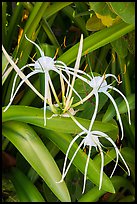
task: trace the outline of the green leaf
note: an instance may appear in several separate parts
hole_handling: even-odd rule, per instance
[[[109,2],[108,4],[112,7],[113,11],[119,16],[121,17],[121,19],[127,23],[131,24],[135,24],[135,2]]]
[[[3,117],[3,122],[5,122],[11,120],[21,121],[27,123],[31,124],[47,129],[60,132],[69,133],[79,133],[81,130],[72,120],[71,118],[59,117],[54,117],[51,119],[47,119],[47,124],[48,125],[44,126],[43,112],[43,109],[35,108],[27,106],[12,105],[5,113],[4,111],[2,115]],[[100,121],[95,121],[93,126],[93,130],[96,130],[105,132],[109,133],[108,132],[114,131],[114,136],[115,138],[118,130],[117,124],[111,121],[110,123],[103,123]],[[76,117],[76,118],[84,127],[88,128],[90,123],[90,120],[85,119]],[[47,110],[47,118],[51,116],[53,114],[51,111]]]
[[[45,202],[44,198],[42,196],[38,190],[32,182],[26,177],[24,173],[17,168],[12,168],[11,171],[11,180],[16,190],[17,195],[21,203],[22,202]]]
[[[67,188],[65,184],[65,181],[59,184],[55,182],[61,180],[61,175],[59,170],[53,158],[38,136],[32,128],[28,125],[21,122],[11,121],[3,124],[3,135],[9,139],[13,144],[21,153],[26,159],[34,169],[43,179],[47,184],[49,187],[58,198],[61,201],[66,201],[70,202],[70,196]]]

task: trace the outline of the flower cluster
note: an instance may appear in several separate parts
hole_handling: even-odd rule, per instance
[[[32,41],[25,35],[26,39],[37,47],[40,53],[41,57],[33,63],[24,66],[19,70],[21,71],[28,67],[34,67],[33,71],[23,78],[17,87],[15,92],[15,87],[17,79],[19,73],[16,74],[14,80],[11,95],[10,101],[4,111],[8,109],[12,103],[14,98],[22,84],[28,80],[32,76],[39,73],[43,73],[45,77],[45,81],[44,104],[44,125],[46,125],[46,117],[47,103],[50,109],[54,114],[48,119],[58,116],[65,117],[71,117],[78,127],[79,126],[82,131],[77,135],[74,138],[71,142],[67,150],[65,158],[61,180],[57,182],[62,182],[64,179],[77,153],[82,146],[88,146],[89,148],[86,165],[85,168],[83,189],[82,193],[84,193],[85,189],[88,166],[89,160],[90,160],[91,148],[95,147],[98,152],[99,150],[101,157],[101,163],[100,176],[99,189],[101,189],[103,177],[104,157],[102,146],[103,147],[100,141],[100,137],[104,138],[110,142],[114,148],[116,153],[116,163],[110,177],[112,177],[118,164],[118,160],[119,156],[120,156],[127,169],[129,175],[130,175],[130,171],[124,159],[116,145],[112,139],[108,135],[103,132],[96,130],[93,131],[92,128],[97,115],[99,103],[99,94],[102,93],[106,95],[111,101],[115,109],[118,119],[121,130],[122,135],[121,140],[124,136],[123,126],[120,114],[117,105],[109,90],[113,90],[120,94],[123,98],[126,104],[128,113],[129,120],[129,124],[131,124],[130,114],[130,110],[128,102],[126,98],[123,93],[113,86],[106,81],[108,77],[113,77],[116,82],[120,83],[115,75],[111,74],[105,74],[102,76],[96,76],[88,74],[81,70],[79,70],[83,44],[83,34],[81,37],[77,57],[74,68],[68,67],[64,62],[55,60],[55,58],[47,57],[41,49],[36,43]],[[90,98],[91,96],[95,96],[95,107],[90,123],[88,130],[78,122],[74,116],[76,112],[73,108],[82,104]],[[84,98],[81,97],[74,87],[76,77],[85,83],[91,88],[91,92]],[[51,70],[59,74],[60,78],[61,87],[62,95],[62,102],[60,102],[57,95],[50,76],[50,72]],[[82,140],[67,166],[67,159],[72,146],[77,139],[82,136]],[[73,100],[72,93],[74,92],[80,100],[77,103],[73,104]],[[51,91],[52,91],[56,104],[52,103]],[[61,113],[58,113],[57,108],[60,107]],[[67,84],[67,88],[65,88],[65,83]]]

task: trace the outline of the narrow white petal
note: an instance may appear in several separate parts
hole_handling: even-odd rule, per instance
[[[85,78],[82,76],[81,76],[77,73],[75,73],[72,71],[67,70],[67,74],[68,73],[75,76],[85,82],[89,84],[91,82],[89,81],[93,79],[90,77],[91,76],[85,73],[85,75],[89,77],[90,79],[90,80],[86,78]],[[62,71],[66,71],[62,68],[58,68]],[[81,71],[79,70],[77,70],[77,72]],[[72,68],[72,70],[73,70],[73,69]]]
[[[58,182],[56,183],[58,183],[62,182],[66,175],[71,165],[71,163],[72,163],[74,158],[76,154],[75,153],[77,153],[77,150],[76,150],[73,156],[70,161],[69,165],[68,166],[66,170],[66,166],[69,152],[71,148],[74,143],[83,133],[82,131],[81,133],[74,137],[70,144],[69,145],[69,146],[66,153],[63,167],[62,176],[61,180]],[[78,145],[78,148],[77,149],[80,147]]]
[[[105,94],[109,97],[113,104],[115,108],[118,118],[121,129],[121,135],[122,133],[121,140],[122,140],[124,135],[123,130],[123,126],[120,114],[116,103],[112,96],[107,92],[102,92]]]
[[[48,82],[48,77],[46,73],[45,74],[45,88],[44,92],[45,90],[44,97],[44,126],[46,126],[46,103],[48,92],[49,87]]]
[[[82,52],[83,40],[83,35],[81,35],[80,43],[78,52],[77,57],[74,68],[74,73],[77,74],[77,70],[79,69],[81,56]],[[67,105],[69,105],[72,94],[73,89],[75,81],[76,76],[74,74],[71,82],[71,87],[69,91],[68,98],[67,96],[66,104],[65,108],[69,106]]]
[[[70,72],[70,74],[74,75],[73,74],[76,74],[74,73],[74,68],[71,68],[71,67],[64,67],[64,66],[59,66],[59,65],[56,65],[58,69],[61,69],[62,71],[65,71],[69,73]],[[89,78],[89,80],[92,80],[93,78],[91,76],[83,71],[82,70],[77,70],[77,73],[82,74],[86,76]],[[64,69],[64,68],[66,68]],[[66,69],[66,70],[65,69]],[[71,72],[72,71],[72,72]],[[78,76],[79,76],[79,75]]]
[[[75,71],[77,72],[78,68],[79,70],[81,56],[82,55],[83,41],[83,34],[81,34],[80,45],[79,43],[79,48],[76,61],[75,63],[74,70]]]
[[[89,150],[87,159],[85,168],[84,179],[83,189],[82,194],[85,192],[86,180],[87,173],[88,167],[90,156],[91,150],[91,146],[89,146]]]
[[[104,160],[104,155],[101,147],[99,143],[98,146],[100,151],[101,157],[101,164],[100,177],[99,190],[100,190],[102,186],[103,174]]]
[[[104,137],[108,137],[108,135],[100,131],[92,131],[92,134],[96,134],[95,135]]]
[[[115,171],[118,164],[118,153],[116,148],[115,147],[116,155],[116,162],[112,172],[110,176],[110,179],[112,177]]]
[[[84,142],[82,139],[82,141],[79,145],[72,158],[71,159],[71,160],[64,174],[64,178],[65,177],[74,159],[77,153],[83,144]]]
[[[38,45],[27,37],[25,33],[25,38],[30,42],[35,45],[38,49],[41,55],[42,58],[44,55],[44,53]]]
[[[110,76],[115,78],[117,82],[119,82],[116,76],[112,74],[105,74],[105,80],[107,77],[111,77]]]
[[[91,130],[96,117],[98,109],[99,99],[98,93],[99,92],[95,93],[95,97],[96,101],[95,109],[90,123],[89,130],[90,132]]]
[[[128,114],[129,119],[129,123],[131,126],[131,122],[130,111],[129,104],[126,98],[123,93],[116,88],[111,86],[109,86],[109,88],[114,90],[120,94],[124,99],[127,106]]]
[[[11,95],[11,99],[13,97],[13,93],[15,88],[16,81],[18,76],[18,73],[16,73],[13,83],[12,88]],[[34,67],[34,64],[28,64],[24,66],[19,70],[23,71],[22,70],[29,67],[30,66]]]
[[[120,156],[128,171],[128,175],[130,175],[130,171],[124,159],[119,150],[114,142],[111,138],[107,136],[108,137],[104,137],[111,142],[114,147],[116,151],[117,157],[117,161],[118,159],[118,153],[119,155]],[[113,174],[116,167],[115,166],[114,169],[111,175],[111,178]],[[116,166],[117,166],[118,160],[115,165]]]

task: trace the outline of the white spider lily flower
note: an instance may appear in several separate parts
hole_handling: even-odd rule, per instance
[[[103,176],[104,159],[103,148],[102,150],[103,145],[100,143],[99,138],[102,137],[106,139],[111,143],[115,150],[116,154],[116,163],[110,177],[112,177],[116,168],[118,164],[119,155],[126,167],[128,172],[128,175],[130,175],[130,171],[128,166],[127,166],[126,162],[120,152],[113,140],[106,134],[100,131],[90,131],[85,128],[73,117],[72,118],[74,121],[83,131],[74,137],[69,146],[67,150],[65,158],[63,167],[62,176],[61,180],[58,182],[56,183],[59,183],[63,181],[77,153],[81,147],[85,148],[85,146],[89,146],[89,150],[85,167],[84,178],[82,194],[83,193],[85,192],[86,181],[88,169],[89,159],[90,161],[91,148],[94,147],[97,149],[95,150],[99,150],[101,155],[101,164],[100,173],[99,190],[100,190],[102,186]],[[69,163],[67,167],[67,161],[69,153],[71,149],[71,148],[77,139],[83,135],[85,135],[86,134],[78,146]]]
[[[81,100],[82,100],[81,96],[78,94],[70,83],[70,74],[67,72],[69,68],[70,69],[72,70],[72,69],[67,67],[62,61],[55,61],[54,58],[44,56],[44,52],[41,49],[36,43],[32,41],[25,35],[26,39],[37,47],[40,53],[41,57],[37,60],[36,59],[35,63],[28,64],[22,67],[21,70],[22,70],[28,67],[34,67],[34,70],[31,72],[26,76],[24,75],[25,76],[19,84],[14,93],[14,91],[18,73],[16,75],[14,79],[11,95],[10,101],[4,111],[6,111],[10,106],[11,105],[14,98],[22,84],[28,80],[28,78],[36,74],[40,73],[44,73],[45,75],[45,84],[44,103],[44,125],[46,125],[46,102],[48,102],[52,109],[53,107],[53,103],[52,105],[51,98],[50,89],[51,88],[52,91],[56,101],[60,106],[60,103],[57,96],[51,79],[50,74],[49,75],[50,70],[54,71],[59,74],[71,89],[80,99]],[[67,80],[67,78],[65,76],[61,71],[65,71],[65,73],[69,76],[69,80]],[[61,69],[60,67],[61,65]],[[48,87],[50,86],[50,88]],[[73,70],[74,72],[74,69]],[[73,72],[72,73],[73,75]]]
[[[96,100],[97,100],[95,109],[96,109],[94,116],[98,115],[97,114],[97,109],[99,101],[99,93],[104,93],[111,101],[112,102],[116,112],[120,126],[121,130],[121,140],[122,140],[124,135],[123,126],[120,114],[116,103],[114,99],[108,91],[110,90],[110,89],[115,91],[119,93],[123,98],[126,104],[128,112],[129,124],[131,125],[130,111],[129,104],[126,98],[123,93],[113,86],[112,87],[109,83],[108,85],[106,79],[108,77],[114,77],[118,83],[118,80],[116,76],[112,74],[106,74],[102,76],[93,76],[92,80],[86,80],[84,81],[88,83],[89,87],[90,86],[93,88],[91,92],[83,99],[75,104],[72,105],[72,107],[75,107],[89,99],[92,95],[95,95]]]

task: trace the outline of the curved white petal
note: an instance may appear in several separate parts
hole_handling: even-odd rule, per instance
[[[83,144],[84,143],[83,140],[82,141],[79,145],[72,158],[71,159],[71,160],[67,168],[65,174],[64,172],[64,177],[65,177],[74,159],[77,153]]]
[[[25,38],[30,42],[35,45],[38,49],[41,55],[42,58],[44,55],[44,53],[38,45],[27,37],[26,33],[25,36]]]
[[[119,155],[120,156],[128,171],[128,175],[130,175],[130,171],[123,157],[117,147],[113,140],[109,137],[107,136],[108,137],[104,137],[111,142],[110,143],[114,146],[116,153],[117,158],[115,166],[111,175],[112,178],[112,174],[113,175],[115,170],[118,163],[118,153]]]
[[[56,65],[56,66],[58,69],[60,69],[64,71],[67,73],[67,72],[70,72],[71,74],[74,74],[74,68],[71,68],[71,67],[66,66],[64,67],[64,66]],[[88,80],[91,80],[94,79],[90,75],[81,70],[77,70],[77,73],[87,76],[89,79]],[[66,68],[64,69],[64,68]],[[66,70],[65,69],[66,69]],[[79,75],[78,76],[79,76]]]
[[[49,86],[48,81],[48,77],[46,73],[45,74],[45,88],[44,92],[45,90],[44,97],[44,126],[46,126],[46,101],[47,99]]]
[[[124,135],[123,128],[123,126],[120,114],[116,103],[112,96],[107,92],[102,92],[105,94],[109,97],[113,104],[115,108],[118,118],[121,129],[121,135],[122,133],[121,140],[122,140]]]
[[[89,76],[90,80],[86,78],[85,78],[82,76],[81,76],[78,74],[80,70],[77,70],[78,73],[74,73],[74,71],[73,73],[74,69],[71,70],[73,71],[67,70],[67,74],[68,73],[75,76],[88,84],[91,82],[89,81],[93,79],[90,77],[91,76],[85,73],[85,76]],[[66,72],[63,68],[60,68],[61,71],[65,71]]]
[[[90,123],[89,130],[90,132],[91,130],[96,117],[98,109],[99,99],[98,92],[93,95],[95,95],[96,103],[94,112]]]
[[[99,190],[100,190],[102,186],[103,176],[104,160],[104,155],[101,147],[99,143],[98,142],[98,147],[100,151],[101,157],[101,164],[100,177]]]
[[[80,43],[78,52],[77,57],[74,68],[74,73],[77,74],[77,70],[79,69],[81,56],[82,52],[83,40],[83,35],[81,35]],[[65,108],[69,106],[67,105],[69,105],[72,94],[73,89],[71,88],[70,88],[68,96],[66,102]],[[76,76],[74,74],[71,82],[71,86],[74,87],[75,80]]]
[[[116,76],[112,74],[105,74],[105,80],[107,77],[111,77],[110,76],[116,79],[117,82],[119,82]]]
[[[112,177],[115,171],[118,164],[118,152],[116,148],[115,147],[116,155],[116,162],[112,172],[110,176],[110,179]]]
[[[13,93],[14,91],[17,78],[19,76],[17,72],[16,74],[13,82],[12,88],[11,95],[10,99],[11,98],[13,97]],[[30,66],[31,68],[31,66],[34,67],[34,64],[28,64],[24,66],[20,69],[21,71],[26,68]]]
[[[68,166],[67,167],[66,169],[66,165],[69,152],[72,146],[77,139],[83,134],[85,133],[83,132],[82,132],[75,137],[74,138],[71,142],[67,150],[64,162],[62,176],[61,180],[58,182],[56,183],[58,183],[62,182],[66,175],[75,157],[78,151],[82,145],[83,144],[83,140],[78,147],[73,155],[73,156],[70,161]]]
[[[91,150],[91,146],[89,146],[89,150],[87,159],[85,168],[84,177],[84,181],[82,193],[83,194],[85,190],[86,183],[86,179],[88,167],[90,156]]]
[[[116,88],[111,86],[108,87],[113,90],[114,90],[120,94],[123,98],[125,101],[127,107],[129,120],[129,124],[131,125],[131,121],[130,112],[129,104],[126,98],[123,93]]]

